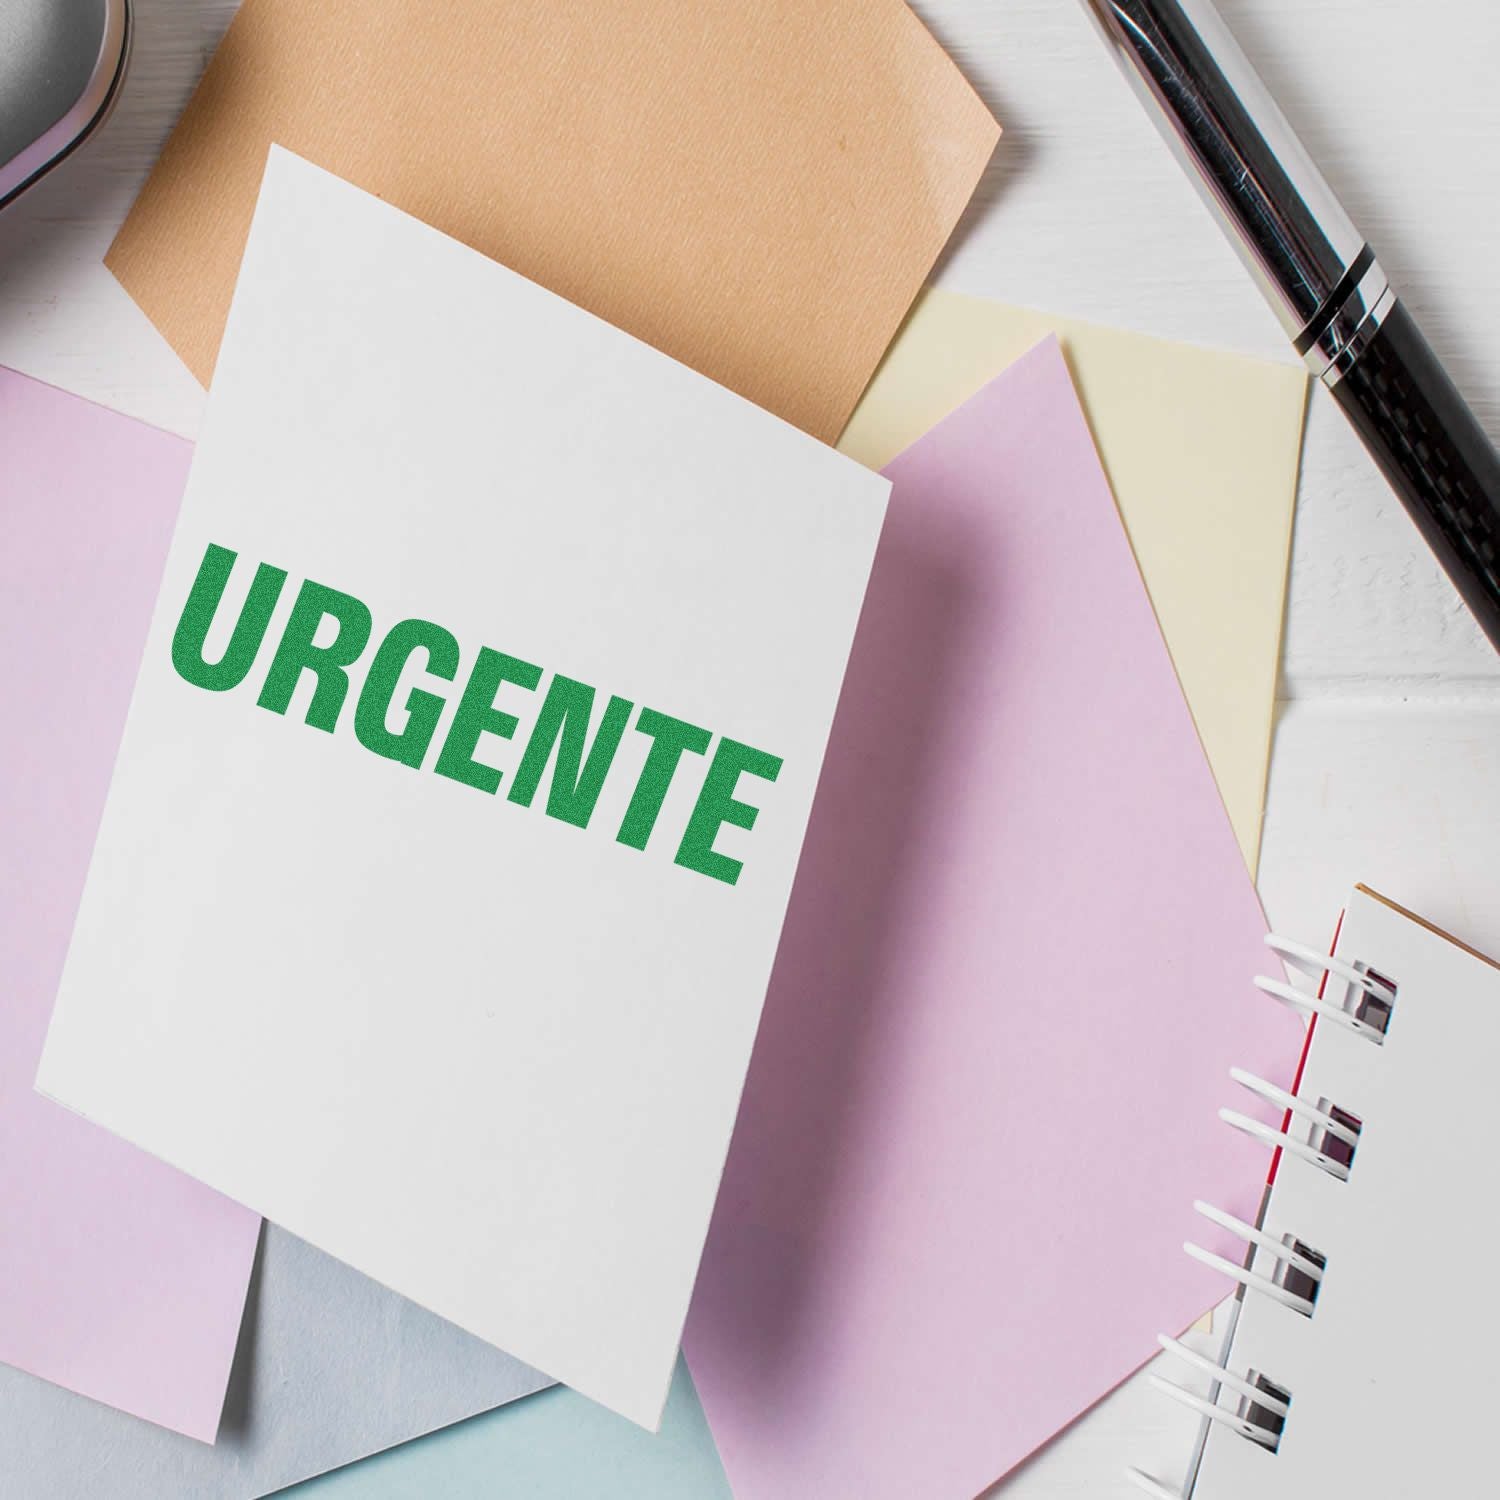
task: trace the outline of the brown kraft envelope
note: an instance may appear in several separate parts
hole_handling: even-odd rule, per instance
[[[901,0],[245,0],[107,256],[107,264],[202,383],[210,380],[269,145],[276,142],[389,201],[608,320],[826,441],[834,441],[971,194],[1000,133],[988,110]]]

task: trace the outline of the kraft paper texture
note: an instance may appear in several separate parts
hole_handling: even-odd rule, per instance
[[[835,439],[966,203],[998,137],[998,125],[934,40],[900,0],[751,0],[730,4],[683,0],[448,0],[440,7],[404,0],[246,0],[109,253],[106,262],[202,383],[209,384],[269,145],[279,143],[546,286],[826,441]]]

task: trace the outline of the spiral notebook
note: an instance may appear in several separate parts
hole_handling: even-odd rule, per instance
[[[1260,1135],[1277,1150],[1258,1222],[1252,1227],[1201,1203],[1198,1211],[1247,1242],[1244,1264],[1232,1264],[1190,1245],[1187,1252],[1217,1265],[1240,1283],[1216,1360],[1165,1336],[1161,1343],[1200,1378],[1193,1388],[1157,1377],[1156,1384],[1203,1416],[1197,1451],[1183,1491],[1134,1471],[1139,1486],[1161,1500],[1265,1500],[1269,1497],[1397,1497],[1470,1493],[1500,1395],[1500,1377],[1472,1320],[1453,1318],[1447,1293],[1482,1292],[1491,1283],[1495,1213],[1492,1195],[1472,1170],[1493,1130],[1492,1060],[1500,1048],[1500,965],[1362,885],[1347,905],[1330,957],[1275,937],[1266,940],[1283,958],[1321,983],[1315,993],[1264,978],[1257,986],[1311,1015],[1307,1046],[1290,1095],[1238,1069],[1235,1081],[1286,1112],[1279,1132],[1230,1109],[1221,1112],[1227,1123]]]

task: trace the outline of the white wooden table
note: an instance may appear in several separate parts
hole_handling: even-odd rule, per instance
[[[1260,887],[1273,926],[1317,941],[1351,885],[1362,878],[1493,953],[1500,942],[1500,666],[1330,401],[1315,391],[1306,439]],[[1076,0],[917,0],[916,8],[1000,117],[1007,134],[938,273],[947,286],[1248,353],[1290,359],[1278,328],[1103,51]],[[1500,280],[1492,264],[1500,222],[1500,102],[1490,74],[1500,53],[1500,8],[1468,0],[1223,0],[1220,7],[1490,430],[1500,435]],[[0,220],[0,361],[190,436],[195,432],[203,394],[100,264],[101,255],[234,8],[235,0],[140,0],[133,77],[106,133]],[[1121,1466],[1137,1461],[1167,1477],[1181,1470],[1195,1426],[1136,1378],[995,1490],[1005,1500],[1127,1495]]]

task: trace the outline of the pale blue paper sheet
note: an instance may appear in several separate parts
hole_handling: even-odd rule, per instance
[[[731,1493],[685,1364],[679,1360],[659,1434],[654,1435],[559,1385],[280,1493],[276,1500],[500,1500],[732,1500]]]
[[[0,1364],[0,1500],[251,1500],[530,1394],[549,1384],[547,1378],[273,1226],[265,1226],[217,1442],[210,1447]]]

